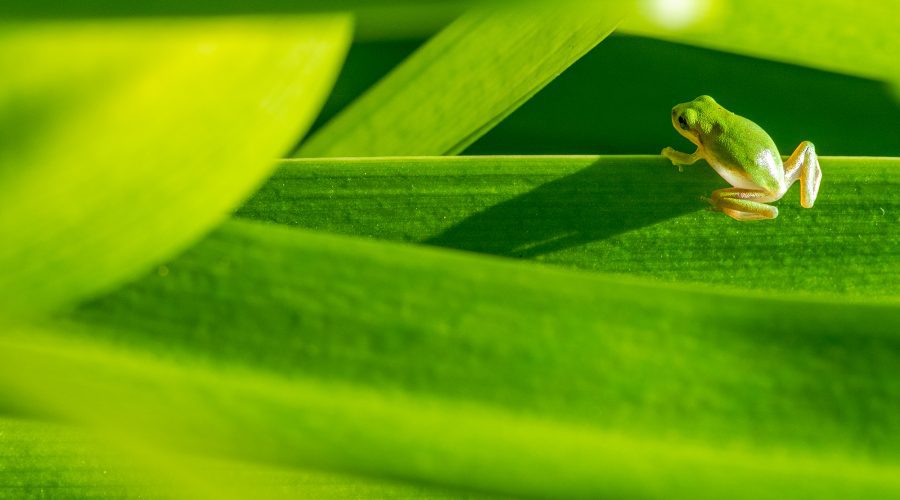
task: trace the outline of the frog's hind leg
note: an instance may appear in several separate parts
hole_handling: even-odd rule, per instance
[[[735,188],[727,188],[714,191],[708,201],[714,208],[739,221],[775,219],[778,214],[778,209],[774,206],[765,203],[776,200],[776,196],[764,191]]]
[[[790,157],[784,164],[786,186],[791,186],[795,181],[800,180],[801,186],[801,205],[805,208],[811,208],[816,200],[821,180],[821,171],[814,145],[808,141],[803,141],[796,149]]]

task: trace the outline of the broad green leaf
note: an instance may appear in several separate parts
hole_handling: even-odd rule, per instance
[[[574,156],[566,157],[507,157],[316,159],[285,161],[266,185],[237,212],[239,216],[343,234],[413,242],[538,261],[603,272],[627,273],[667,280],[703,282],[731,287],[900,297],[900,159],[821,157],[824,180],[814,209],[801,209],[796,185],[778,204],[781,213],[775,221],[740,224],[721,214],[707,211],[701,197],[727,185],[703,161],[679,173],[668,161],[656,156]]]
[[[622,2],[567,2],[551,5],[531,2],[513,7],[488,7],[473,9],[441,32],[313,136],[299,150],[300,156],[371,156],[401,154],[451,154],[461,151],[514,110],[609,34],[620,20],[625,10]]]
[[[216,223],[268,175],[275,159],[310,125],[334,79],[348,43],[350,24],[345,16],[303,18],[172,21],[109,21],[0,24],[0,132],[3,136],[0,163],[0,317],[56,308],[115,285],[178,251]]]
[[[91,422],[113,432],[136,434],[152,442],[221,456],[292,465],[312,465],[491,491],[552,497],[681,498],[756,498],[789,492],[796,498],[895,498],[900,496],[900,416],[900,386],[894,374],[900,360],[900,308],[896,302],[865,302],[788,295],[706,291],[704,287],[662,286],[625,278],[576,272],[493,258],[231,221],[164,270],[53,323],[0,340],[0,383],[5,405]]]
[[[625,31],[802,65],[900,83],[900,68],[896,62],[896,55],[900,49],[900,25],[898,21],[896,1],[851,2],[840,0],[757,0],[750,2],[739,0],[642,0],[641,15],[632,16],[622,25]]]

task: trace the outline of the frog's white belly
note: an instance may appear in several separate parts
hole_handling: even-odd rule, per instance
[[[742,169],[730,168],[720,162],[715,158],[710,158],[707,161],[718,174],[730,184],[736,188],[754,190],[763,190],[763,188],[755,183]],[[772,178],[777,180],[779,185],[778,194],[783,190],[783,167],[780,161],[774,157],[771,151],[765,149],[756,159],[756,164],[768,171]]]
[[[747,178],[743,172],[730,169],[719,162],[714,160],[708,161],[708,162],[717,173],[732,186],[743,189],[757,190],[761,188]]]

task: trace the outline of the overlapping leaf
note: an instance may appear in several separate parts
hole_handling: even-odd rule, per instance
[[[487,258],[244,223],[229,223],[211,238],[158,273],[53,325],[2,340],[3,391],[27,409],[66,415],[172,447],[260,461],[324,466],[502,492],[561,497],[609,496],[756,497],[790,489],[797,496],[879,498],[897,497],[898,403],[900,388],[892,374],[897,364],[900,311],[895,305],[730,293],[710,293],[698,288],[657,286],[610,276],[595,276]]]

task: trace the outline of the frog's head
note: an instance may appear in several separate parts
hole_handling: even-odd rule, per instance
[[[720,114],[727,113],[711,96],[703,95],[691,101],[673,106],[671,117],[674,128],[682,135],[698,146],[702,148],[704,138],[713,132],[720,120]]]

